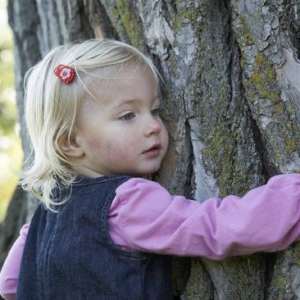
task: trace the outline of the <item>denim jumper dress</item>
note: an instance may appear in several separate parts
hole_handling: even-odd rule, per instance
[[[164,300],[173,299],[171,277],[171,258],[167,256],[143,253],[128,252],[116,246],[111,239],[108,233],[107,222],[107,215],[115,195],[116,188],[131,177],[125,176],[107,176],[96,178],[88,178],[80,177],[72,186],[69,200],[61,206],[56,206],[57,212],[53,212],[40,204],[32,219],[24,250],[18,285],[17,300],[130,300]],[[58,199],[62,200],[62,195],[66,195],[66,190],[57,190]]]

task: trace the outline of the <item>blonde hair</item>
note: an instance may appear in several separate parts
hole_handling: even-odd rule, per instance
[[[70,187],[77,177],[67,158],[60,149],[59,142],[63,137],[69,139],[76,123],[76,118],[81,101],[87,92],[91,95],[87,87],[95,73],[102,70],[106,79],[112,78],[116,71],[127,65],[146,66],[158,82],[158,73],[155,67],[147,57],[131,46],[118,41],[104,39],[100,40],[93,39],[79,43],[72,43],[58,47],[49,52],[39,63],[28,71],[25,78],[25,117],[28,133],[31,141],[32,153],[24,166],[21,183],[23,188],[31,192],[50,209],[65,202],[67,198],[59,202],[53,195],[53,189],[59,185],[66,188]],[[60,63],[74,68],[76,74],[73,82],[67,85],[63,82],[52,72]]]

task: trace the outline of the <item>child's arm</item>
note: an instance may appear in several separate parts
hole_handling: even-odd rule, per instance
[[[109,223],[119,224],[117,229],[110,225],[113,240],[119,239],[114,237],[115,233],[121,234],[121,245],[135,251],[149,252],[187,256],[201,256],[213,259],[221,259],[228,256],[243,255],[261,251],[278,251],[286,248],[294,241],[300,239],[300,174],[274,176],[265,186],[251,190],[241,199],[235,196],[230,196],[223,199],[212,198],[202,203],[188,200],[181,196],[172,196],[159,184],[142,179],[131,179],[120,186],[116,191],[117,195],[111,208]]]
[[[4,299],[11,300],[15,299],[16,294],[20,268],[23,252],[24,247],[29,226],[29,224],[25,224],[20,231],[20,235],[19,236],[13,245],[5,261],[0,274],[0,294]]]

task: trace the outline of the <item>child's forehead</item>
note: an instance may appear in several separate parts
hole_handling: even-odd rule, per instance
[[[104,82],[108,81],[109,80],[132,79],[141,80],[141,75],[144,74],[148,74],[146,73],[152,74],[153,77],[156,78],[155,74],[148,66],[140,64],[132,64],[128,65],[115,65],[96,68],[94,70],[90,75],[91,75],[89,79],[90,81],[94,81],[95,79],[104,80]]]
[[[145,66],[126,66],[112,71],[112,73],[108,69],[103,72],[102,68],[94,72],[88,79],[88,83],[85,88],[84,99],[92,99],[103,104],[108,103],[113,99],[116,101],[116,99],[133,99],[144,93],[145,95],[159,94],[159,85],[157,81],[157,78],[150,69]]]
[[[157,78],[154,73],[150,69],[145,66],[121,66],[123,67],[109,69],[108,67],[95,69],[93,73],[88,76],[86,86],[89,92],[90,90],[99,91],[100,87],[105,90],[105,88],[110,88],[114,87],[119,88],[125,87],[132,84],[135,88],[135,85],[147,82],[147,85],[154,85],[156,89],[159,86]]]

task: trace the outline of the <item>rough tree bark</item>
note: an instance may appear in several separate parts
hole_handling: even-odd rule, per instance
[[[300,162],[299,154],[300,132],[300,61],[300,7],[297,0],[217,0],[179,1],[138,0],[134,1],[104,0],[9,0],[10,23],[14,32],[16,67],[16,83],[18,106],[21,124],[23,113],[23,99],[22,82],[25,71],[53,46],[73,40],[103,36],[120,39],[135,46],[151,57],[163,76],[166,83],[163,102],[165,109],[164,118],[171,137],[171,145],[161,170],[156,179],[174,193],[184,194],[202,201],[214,195],[223,196],[231,193],[242,195],[247,190],[263,183],[274,174],[299,171]],[[300,299],[300,248],[297,244],[278,254],[258,254],[251,256],[228,259],[221,262],[214,262],[203,259],[177,259],[174,264],[174,292],[188,299]],[[17,232],[16,228],[32,213],[32,200],[21,192],[17,191],[2,229],[1,251],[3,257]],[[28,154],[28,142],[22,130],[25,158]]]

